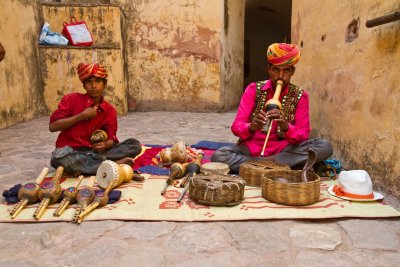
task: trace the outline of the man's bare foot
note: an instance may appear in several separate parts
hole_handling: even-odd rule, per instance
[[[114,161],[118,164],[125,164],[132,165],[134,163],[134,159],[129,157],[127,157]]]

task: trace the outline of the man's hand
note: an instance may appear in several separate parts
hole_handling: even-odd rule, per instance
[[[81,113],[84,118],[88,120],[89,119],[91,119],[95,117],[97,113],[97,106],[93,107],[89,107],[87,108],[83,111]]]
[[[287,131],[289,127],[289,124],[285,118],[285,116],[284,112],[278,109],[273,109],[267,112],[266,112],[262,110],[254,117],[249,127],[249,131],[253,133],[257,130],[260,130],[267,123],[268,119],[275,120],[278,124],[280,128],[283,132]]]
[[[93,150],[96,152],[100,153],[105,151],[112,147],[114,145],[114,141],[112,140],[106,140],[108,141],[100,142],[93,144]]]
[[[276,121],[278,124],[281,130],[284,132],[288,131],[289,127],[289,123],[288,122],[285,118],[286,118],[285,114],[282,110],[276,109],[272,109],[266,113],[268,119],[272,119]]]
[[[267,116],[265,111],[261,110],[253,119],[249,127],[249,131],[253,133],[257,130],[263,129],[262,128],[267,122]]]

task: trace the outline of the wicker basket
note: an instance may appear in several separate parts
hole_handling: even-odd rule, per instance
[[[189,183],[189,197],[196,202],[200,204],[214,206],[232,206],[237,205],[243,200],[244,194],[245,182],[242,178],[238,177],[234,177],[225,175],[215,174],[206,175],[202,174],[197,174],[199,175],[194,176]]]
[[[250,160],[246,161],[240,165],[239,176],[245,179],[247,187],[248,186],[261,187],[263,176],[266,173],[273,171],[286,170],[290,170],[290,166],[271,161],[254,160]]]
[[[262,196],[269,201],[286,205],[309,205],[319,201],[320,193],[320,177],[316,174],[312,172],[307,173],[309,182],[301,182],[301,170],[291,170],[289,171],[272,171],[264,174],[262,186]],[[281,182],[284,178],[287,182]]]

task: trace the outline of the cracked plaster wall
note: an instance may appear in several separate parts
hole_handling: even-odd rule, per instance
[[[40,11],[37,1],[21,0],[16,0],[12,1],[0,1],[0,8],[2,16],[0,27],[0,40],[6,51],[5,59],[0,64],[0,129],[13,125],[17,123],[27,121],[44,115],[47,111],[43,102],[43,93],[39,69],[39,53],[37,48],[38,32],[41,26],[39,24]]]
[[[333,144],[335,156],[345,162],[348,169],[365,169],[370,173],[376,187],[382,187],[400,197],[400,144],[400,106],[397,102],[400,98],[400,21],[390,23],[367,29],[364,23],[370,19],[382,16],[400,9],[400,3],[396,0],[379,1],[371,0],[352,0],[346,1],[326,0],[323,5],[317,0],[293,0],[292,25],[292,41],[301,47],[302,55],[292,82],[305,88],[310,94],[311,118],[314,135],[330,139]],[[350,22],[359,20],[358,36],[350,42],[346,42],[346,30]]]
[[[205,111],[222,110],[221,79],[221,31],[223,31],[223,1],[207,0],[202,1],[188,0],[154,0],[148,1],[132,0],[120,1],[113,1],[119,3],[126,17],[125,33],[127,66],[129,78],[129,99],[136,101],[139,110]]]
[[[63,21],[69,21],[69,17],[76,17],[78,21],[84,20],[93,35],[94,46],[86,48],[78,48],[69,46],[63,47],[48,47],[40,46],[41,67],[44,84],[44,97],[46,105],[50,112],[54,111],[57,107],[58,103],[64,95],[73,92],[85,92],[76,72],[77,65],[82,62],[97,62],[106,66],[108,73],[108,82],[105,91],[105,99],[111,102],[116,109],[119,115],[127,114],[128,109],[127,104],[127,84],[124,66],[122,32],[122,17],[121,10],[116,6],[89,6],[42,5],[43,21],[48,22],[52,31],[61,32],[63,27]]]

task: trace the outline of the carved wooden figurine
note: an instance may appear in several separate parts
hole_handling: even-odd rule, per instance
[[[83,209],[85,208],[93,201],[95,194],[93,187],[96,177],[92,175],[89,179],[88,184],[82,188],[78,190],[78,194],[77,194],[76,198],[78,205],[76,209],[75,213],[73,217],[72,222],[79,223],[79,216]]]
[[[84,217],[92,211],[98,207],[102,207],[106,205],[107,205],[109,198],[109,196],[108,196],[110,192],[114,186],[114,182],[111,182],[104,191],[97,192],[95,195],[93,202],[83,209],[82,213],[79,216],[78,224],[79,223],[81,223]]]
[[[41,183],[48,173],[48,168],[44,167],[34,183],[28,183],[21,187],[18,192],[18,197],[20,201],[13,209],[10,213],[12,219],[15,219],[18,214],[24,209],[27,204],[33,204],[38,202],[39,201],[38,192]]]
[[[40,186],[38,193],[39,198],[41,202],[39,206],[36,210],[33,216],[36,219],[40,219],[48,205],[51,204],[56,203],[59,199],[61,195],[62,191],[61,187],[60,182],[64,169],[61,165],[60,167],[57,168],[56,173],[52,180],[44,183]]]
[[[62,214],[69,205],[75,203],[76,201],[76,197],[78,192],[78,188],[84,177],[82,174],[81,176],[79,176],[75,186],[74,187],[70,187],[64,190],[63,194],[63,198],[61,202],[55,211],[53,215],[56,216],[61,216]]]

